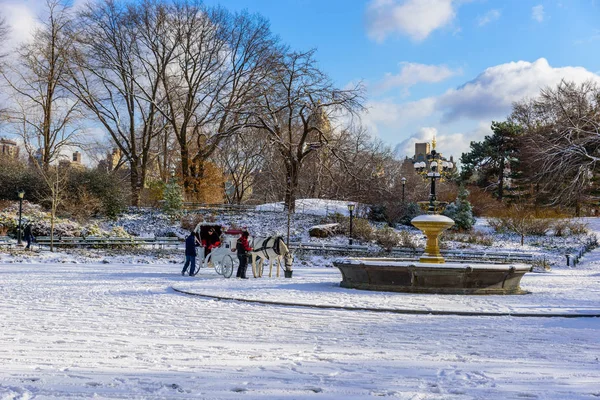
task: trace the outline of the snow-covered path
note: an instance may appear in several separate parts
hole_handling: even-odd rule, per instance
[[[227,399],[250,398],[280,398],[361,399],[373,396],[388,396],[405,399],[518,399],[527,398],[562,399],[597,398],[600,394],[600,319],[530,318],[409,315],[270,306],[211,300],[174,293],[170,286],[188,285],[192,278],[178,276],[179,266],[168,265],[0,264],[0,399],[131,398],[148,399],[208,398]],[[250,281],[231,280],[230,285],[242,285]]]

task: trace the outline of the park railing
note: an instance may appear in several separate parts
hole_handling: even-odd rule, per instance
[[[17,243],[15,240],[7,236],[0,236],[0,247],[8,247],[6,248],[13,247]]]
[[[404,248],[398,247],[392,248],[389,253],[377,246],[356,245],[342,244],[333,244],[310,242],[292,242],[289,243],[289,247],[293,250],[344,253],[361,253],[378,254],[385,253],[391,257],[417,261],[424,251],[422,248]],[[484,261],[500,263],[512,263],[516,262],[530,264],[535,262],[540,256],[536,254],[522,251],[504,251],[482,250],[445,249],[440,251],[446,260],[467,261]]]
[[[92,236],[82,237],[70,237],[58,236],[53,238],[52,242],[53,246],[60,247],[145,247],[160,248],[172,246],[177,246],[181,243],[180,239],[173,237],[96,237]],[[39,246],[49,246],[51,243],[51,238],[48,236],[38,236],[35,241]]]
[[[573,252],[566,254],[566,265],[574,267],[580,263],[580,259],[588,252],[598,247],[598,239],[595,235],[591,235],[585,242],[585,243]]]

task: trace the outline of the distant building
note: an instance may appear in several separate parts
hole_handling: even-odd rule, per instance
[[[11,140],[3,138],[1,138],[0,141],[1,152],[0,155],[2,157],[18,158],[19,154],[19,148],[16,141]]]
[[[30,167],[41,166],[43,161],[43,156],[44,152],[42,148],[38,148],[34,155],[29,155],[29,165]]]
[[[430,144],[428,143],[415,143],[415,153],[413,157],[413,162],[427,161],[426,160],[426,156],[431,153],[430,152]]]
[[[116,169],[121,159],[121,151],[117,148],[113,148],[112,152],[108,152],[106,158],[102,160],[98,163],[98,169],[105,171],[112,171]]]
[[[72,155],[71,159],[61,159],[59,162],[59,166],[63,168],[85,168],[85,167],[82,162],[82,156],[80,152],[76,151],[72,154]]]
[[[456,170],[456,163],[455,163],[452,155],[448,158],[443,157],[442,153],[435,150],[436,144],[436,140],[434,136],[430,146],[430,143],[415,143],[415,154],[411,160],[413,164],[417,162],[425,162],[427,166],[427,169],[429,169],[429,163],[428,156],[430,156],[432,149],[436,151],[442,161],[452,162],[453,166],[453,170]]]

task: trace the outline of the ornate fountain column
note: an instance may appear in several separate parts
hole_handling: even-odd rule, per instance
[[[414,226],[423,231],[427,238],[425,251],[419,260],[422,263],[435,263],[437,264],[446,263],[440,252],[439,245],[439,236],[444,230],[448,229],[454,225],[454,221],[446,216],[438,215],[420,215],[411,220],[411,222]]]

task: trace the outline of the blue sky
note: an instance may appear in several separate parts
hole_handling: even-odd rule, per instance
[[[397,149],[400,154],[412,155],[415,142],[429,140],[436,134],[439,150],[457,157],[468,148],[470,140],[481,140],[490,130],[491,121],[505,119],[514,101],[536,96],[543,87],[556,85],[562,78],[575,81],[594,80],[600,82],[600,0],[301,0],[203,0],[210,5],[220,5],[231,10],[246,10],[261,14],[270,20],[272,30],[293,49],[304,50],[316,48],[319,65],[341,87],[360,81],[366,84],[368,112],[362,116],[363,123],[372,134]],[[43,6],[44,0],[0,0],[0,10],[13,24],[15,38],[22,38]],[[86,0],[72,0],[76,6]]]
[[[467,149],[470,140],[480,140],[488,133],[491,121],[505,118],[510,111],[510,103],[524,97],[534,97],[544,86],[555,85],[562,78],[579,81],[590,79],[600,81],[600,0],[570,0],[550,1],[528,0],[375,0],[371,1],[355,0],[240,0],[218,1],[208,0],[207,4],[219,4],[234,10],[244,9],[262,14],[270,20],[272,30],[294,49],[302,50],[316,48],[319,64],[340,87],[361,80],[366,84],[369,112],[363,117],[365,125],[377,136],[403,153],[411,153],[415,141],[428,140],[436,133],[440,150],[458,155]]]

